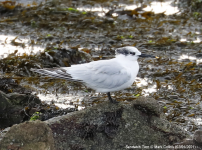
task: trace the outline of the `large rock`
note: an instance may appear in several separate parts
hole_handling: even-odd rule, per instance
[[[180,149],[178,148],[183,149],[181,148],[186,149],[201,150],[202,148],[202,130],[196,130],[194,134],[192,139],[185,139],[181,142],[179,143],[175,143],[175,145],[174,145],[176,149]]]
[[[14,125],[7,133],[4,137],[3,142],[1,142],[0,147],[1,150],[9,150],[7,149],[14,150],[53,150],[54,148],[54,142],[52,132],[50,128],[44,123],[40,121],[36,121],[32,122],[26,122],[18,125]]]
[[[135,146],[139,146],[140,149],[143,148],[143,145],[147,146],[160,145],[170,145],[181,142],[186,136],[182,129],[168,121],[164,119],[164,116],[161,109],[155,99],[149,98],[143,98],[143,97],[131,102],[121,102],[118,104],[113,104],[108,102],[104,102],[95,106],[86,109],[81,111],[70,113],[66,115],[50,119],[44,122],[43,123],[48,125],[52,131],[53,135],[48,132],[43,132],[43,134],[49,134],[49,138],[54,140],[54,146],[56,150],[68,149],[72,150],[73,149],[77,150],[81,149],[90,150],[95,149],[104,150],[108,149],[113,150],[121,150]],[[17,128],[16,126],[10,128],[13,129],[22,131],[19,133],[17,131],[15,135],[11,135],[10,130],[3,138],[0,143],[2,150],[6,149],[12,142],[14,145],[19,144],[18,149],[23,149],[26,143],[20,145],[20,140],[15,140],[20,138],[22,132],[28,132],[22,125],[18,125],[21,127]],[[36,139],[38,144],[41,142],[39,138],[42,134],[38,132],[38,130],[34,127],[37,125],[39,129],[41,124],[39,121],[28,129],[32,131],[31,127],[36,129],[37,132],[33,133],[27,134],[27,139],[31,135],[33,140]]]
[[[17,124],[22,122],[26,116],[25,114],[28,109],[25,108],[30,108],[34,107],[34,105],[41,103],[41,102],[38,97],[35,96],[30,94],[26,94],[12,93],[5,94],[4,92],[0,91],[0,128],[4,128],[10,126],[14,125],[12,124]]]

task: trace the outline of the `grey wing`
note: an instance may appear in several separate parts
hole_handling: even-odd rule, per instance
[[[74,81],[81,81],[79,80],[73,80],[71,75],[66,72],[66,69],[58,68],[51,68],[37,69],[31,68],[30,70],[37,73],[47,76],[57,78],[69,80]]]
[[[67,73],[69,73],[75,81],[76,80],[81,80],[89,86],[96,89],[98,88],[109,89],[121,86],[122,85],[127,82],[131,78],[131,74],[127,72],[127,70],[122,66],[118,63],[112,60],[105,60],[101,61],[98,61],[89,63],[85,65],[75,65],[68,69],[67,68]]]
[[[105,60],[97,61],[85,64],[73,65],[71,67],[67,67],[48,69],[50,68],[42,69],[32,69],[30,70],[47,76],[58,78],[74,81],[77,81],[85,83],[85,84],[94,89],[101,88],[105,89],[109,89],[121,86],[122,85],[127,82],[131,78],[131,74],[127,72],[127,70],[112,59],[113,60]]]

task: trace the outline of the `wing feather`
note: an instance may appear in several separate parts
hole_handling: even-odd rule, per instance
[[[72,79],[79,79],[83,81],[90,87],[94,89],[100,88],[107,89],[111,89],[122,85],[131,79],[131,74],[128,73],[126,69],[117,62],[112,59],[111,60],[97,61],[82,65],[77,65],[73,66],[70,68],[68,69],[67,67],[67,73],[72,74],[70,75],[74,78]]]
[[[131,76],[131,74],[127,72],[127,70],[116,61],[113,59],[109,60],[104,60],[87,63],[86,64],[72,65],[71,67],[67,67],[48,69],[32,69],[30,70],[39,73],[43,75],[59,78],[65,79],[67,80],[83,82],[84,83],[88,86],[93,89],[110,89],[118,87],[130,80]]]

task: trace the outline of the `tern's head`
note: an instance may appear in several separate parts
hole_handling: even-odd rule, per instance
[[[139,57],[150,57],[155,58],[154,56],[143,54],[136,48],[131,46],[126,46],[128,47],[124,47],[116,49],[116,57],[122,57],[132,61],[136,61]]]

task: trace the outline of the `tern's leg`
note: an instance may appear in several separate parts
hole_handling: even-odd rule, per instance
[[[111,103],[118,103],[118,101],[112,99],[110,93],[111,92],[107,92],[107,95]]]

